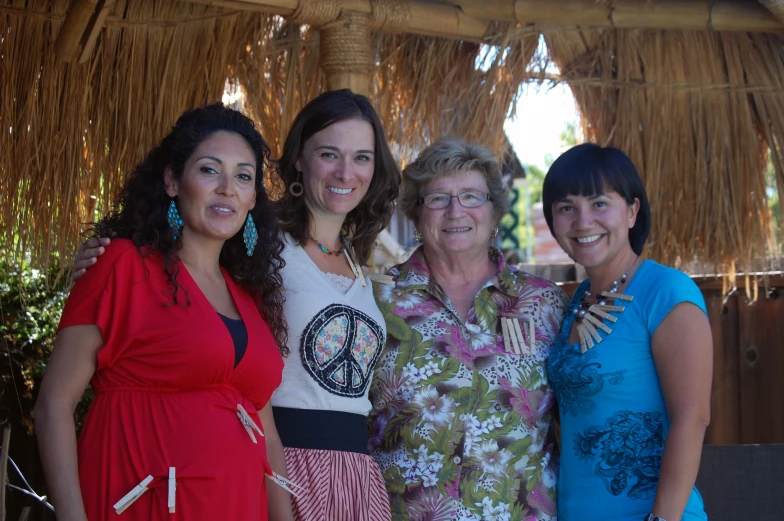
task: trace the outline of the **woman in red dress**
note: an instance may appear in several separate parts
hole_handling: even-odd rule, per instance
[[[282,450],[268,400],[281,379],[287,330],[282,314],[281,274],[283,242],[262,182],[269,160],[269,148],[248,117],[217,104],[182,114],[171,132],[133,172],[114,211],[99,221],[91,232],[98,237],[117,237],[106,249],[103,260],[77,281],[68,300],[35,411],[37,433],[46,477],[59,520],[150,520],[163,519],[198,520],[259,520],[291,518],[288,493],[277,487],[268,487],[267,477],[275,476],[273,469],[286,469]],[[95,395],[77,443],[73,419],[74,408],[89,382]]]

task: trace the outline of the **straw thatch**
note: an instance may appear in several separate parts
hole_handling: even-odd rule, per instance
[[[295,113],[327,85],[322,55],[324,32],[268,14],[178,1],[146,0],[106,2],[105,28],[92,31],[94,48],[88,46],[70,64],[56,58],[57,40],[70,0],[0,0],[0,232],[4,249],[29,253],[35,262],[46,262],[52,253],[72,253],[84,224],[102,213],[126,175],[184,110],[220,99],[227,84],[244,92],[244,108],[258,123],[276,156]],[[780,192],[784,191],[784,68],[781,36],[765,34],[646,30],[545,28],[545,37],[562,74],[554,79],[570,82],[583,114],[586,137],[625,149],[641,169],[650,192],[654,215],[651,254],[662,261],[684,265],[697,258],[707,265],[731,271],[769,257],[776,249],[765,199],[763,170],[766,148],[770,144]],[[445,133],[458,133],[502,152],[503,126],[524,83],[543,77],[545,68],[538,53],[539,29],[510,22],[490,22],[484,40],[485,44],[400,33],[374,33],[369,51],[371,98],[381,113],[389,139],[403,158]]]
[[[654,216],[649,253],[655,258],[680,266],[698,260],[705,266],[728,272],[754,265],[755,260],[768,258],[777,251],[765,191],[766,144],[773,144],[780,192],[784,189],[781,149],[784,126],[784,60],[780,35],[654,30],[614,30],[587,32],[552,31],[545,34],[547,43],[565,81],[569,82],[582,112],[585,136],[600,143],[614,145],[627,152],[639,168],[647,186]]]
[[[245,107],[277,154],[289,125],[302,105],[326,87],[319,65],[319,33],[270,15],[217,9],[189,3],[148,0],[116,3],[92,57],[84,64],[64,63],[56,58],[53,47],[68,1],[29,1],[25,10],[0,1],[0,34],[7,34],[2,43],[0,90],[0,124],[11,132],[1,134],[0,189],[5,196],[0,203],[0,231],[5,245],[45,262],[53,252],[72,252],[85,225],[103,212],[127,173],[164,134],[182,110],[220,99],[227,80],[245,92]],[[488,58],[487,71],[473,67],[481,48],[475,44],[439,40],[429,36],[376,36],[373,44],[375,88],[372,94],[392,139],[402,151],[419,149],[441,133],[459,133],[491,145],[501,152],[503,125],[536,44],[535,39],[516,43],[509,52]]]
[[[83,222],[92,221],[105,207],[96,208],[96,201],[106,201],[124,177],[184,110],[221,98],[230,62],[236,60],[240,46],[225,34],[241,40],[251,27],[247,17],[238,13],[216,15],[216,11],[187,3],[146,0],[118,1],[91,59],[85,64],[64,63],[55,56],[53,45],[65,14],[68,1],[29,0],[25,10],[0,2],[0,129],[0,192],[0,228],[4,246],[31,253],[34,260],[46,261],[51,253],[73,251]]]

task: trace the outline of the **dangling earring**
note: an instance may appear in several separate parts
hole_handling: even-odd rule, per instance
[[[183,226],[183,222],[180,215],[174,200],[172,198],[169,208],[167,216],[169,225],[173,232],[173,239],[175,240],[181,235]]]
[[[491,234],[491,238],[496,238],[499,232],[499,228],[496,226],[492,232]]]
[[[247,254],[249,257],[253,255],[258,238],[258,234],[252,215],[248,213],[244,229],[243,236],[244,242],[247,250]]]
[[[415,230],[414,235],[415,240],[419,243],[423,243],[423,237],[420,231],[419,230]]]
[[[290,194],[295,197],[300,197],[304,191],[304,187],[300,180],[302,172],[297,170],[297,180],[289,185],[289,190]]]

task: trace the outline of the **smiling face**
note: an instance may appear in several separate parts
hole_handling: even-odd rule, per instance
[[[224,241],[235,235],[242,227],[249,211],[254,207],[256,199],[256,161],[255,154],[244,138],[237,134],[219,130],[203,141],[185,163],[182,176],[176,180],[171,169],[167,168],[164,181],[169,197],[178,197],[177,206],[183,221],[183,240],[213,240]]]
[[[431,209],[424,205],[418,207],[417,228],[422,235],[424,247],[436,255],[445,258],[466,253],[476,253],[487,250],[492,231],[496,224],[493,217],[493,205],[489,200],[480,206],[473,208],[467,208],[461,205],[456,196],[466,191],[488,194],[488,188],[485,178],[479,171],[470,170],[462,172],[458,172],[431,180],[420,189],[420,198],[435,193],[447,194],[453,196],[448,207],[441,209]]]
[[[342,222],[348,213],[358,206],[369,189],[374,174],[374,132],[370,123],[360,119],[350,119],[337,122],[312,135],[304,144],[300,157],[295,164],[296,169],[302,172],[305,202],[313,217]]]
[[[571,258],[588,269],[605,266],[634,255],[629,239],[629,230],[634,226],[640,204],[637,198],[629,205],[617,192],[607,192],[590,196],[570,195],[552,204],[553,232],[558,243]]]

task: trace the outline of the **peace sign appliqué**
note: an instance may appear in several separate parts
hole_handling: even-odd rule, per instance
[[[349,306],[334,304],[325,308],[315,316],[303,331],[300,351],[304,368],[322,387],[334,394],[347,397],[358,397],[363,396],[370,380],[372,372],[384,341],[384,333],[380,326],[369,316]]]

